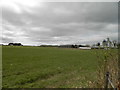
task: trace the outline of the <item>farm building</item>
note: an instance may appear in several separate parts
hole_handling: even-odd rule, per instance
[[[91,47],[79,47],[79,49],[87,49],[85,50],[90,49],[91,49]]]

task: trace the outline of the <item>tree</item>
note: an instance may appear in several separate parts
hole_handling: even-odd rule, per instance
[[[100,46],[100,45],[99,41],[96,45],[96,46]]]

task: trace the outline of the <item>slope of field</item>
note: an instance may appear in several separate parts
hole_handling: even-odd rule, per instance
[[[58,48],[42,47],[34,47],[12,46],[4,46],[2,47],[3,51],[2,53],[3,65],[3,87],[16,88],[20,87],[23,88],[32,88],[30,87],[37,88],[66,88],[85,87],[89,87],[88,84],[89,83],[96,80],[96,72],[98,63],[97,58],[95,54],[96,51],[94,50],[89,50],[69,49]]]

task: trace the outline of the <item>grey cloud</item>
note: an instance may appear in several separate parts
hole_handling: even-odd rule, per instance
[[[27,19],[26,22],[26,23],[30,21],[34,23],[31,24],[37,25],[53,23],[59,23],[57,24],[61,23],[76,22],[94,22],[111,23],[117,23],[117,17],[118,19],[117,15],[118,11],[117,10],[117,3],[104,3],[106,2],[102,3],[84,3],[78,2],[80,3],[73,2],[75,3],[71,2],[72,3],[68,2],[70,3],[45,3],[49,6],[41,8],[37,8],[34,13],[35,14],[31,14],[27,12],[23,12],[25,13],[19,15],[13,12],[9,11],[5,9],[3,12],[3,16],[5,16],[2,18],[5,18],[11,22],[15,23],[16,22],[21,24],[22,26],[22,20]],[[63,9],[64,7],[66,11],[65,14],[63,14],[64,12],[61,14],[59,13],[60,14],[56,14],[55,15],[54,10],[59,9],[58,13],[61,8],[61,11],[65,10]],[[68,11],[74,13],[74,15],[69,14],[65,15]]]
[[[118,9],[117,3],[113,2],[109,3],[97,3],[93,2],[89,3],[78,2],[80,3],[72,2],[63,2],[55,3],[49,2],[51,3],[47,3],[43,4],[45,5],[44,7],[40,7],[38,6],[31,9],[31,12],[26,11],[23,6],[23,12],[21,13],[16,13],[12,11],[7,9],[8,8],[3,8],[3,24],[10,25],[14,26],[14,28],[9,28],[11,27],[4,26],[4,30],[7,31],[10,31],[14,33],[17,32],[22,34],[14,34],[14,37],[18,37],[16,36],[18,35],[22,37],[25,37],[30,40],[29,41],[33,42],[42,43],[62,43],[60,42],[67,43],[74,43],[78,41],[85,42],[85,43],[89,42],[91,42],[84,39],[93,40],[89,38],[97,38],[93,41],[103,40],[102,39],[107,37],[108,36],[112,38],[113,39],[114,39],[118,36],[114,36],[110,35],[111,32],[113,35],[116,35],[117,31],[118,12],[117,7]],[[7,38],[5,39],[4,37],[4,42],[9,42],[12,40],[7,39],[13,35],[9,32],[7,34],[7,32],[4,34]]]
[[[2,37],[2,43],[6,43],[13,42],[13,39],[11,38],[6,37]]]

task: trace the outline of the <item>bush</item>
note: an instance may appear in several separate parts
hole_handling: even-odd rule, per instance
[[[103,57],[100,56],[102,55],[98,55],[99,63],[98,61],[99,64],[97,73],[98,77],[97,75],[98,80],[95,82],[95,87],[100,88],[104,88],[105,86],[105,76],[108,71],[110,74],[110,79],[111,79],[114,86],[117,87],[118,85],[118,68],[119,70],[118,65],[118,51],[114,49],[115,50],[104,50],[102,51]],[[108,85],[109,88],[112,88],[110,87],[112,86]],[[104,59],[104,63],[103,60],[100,59]]]

